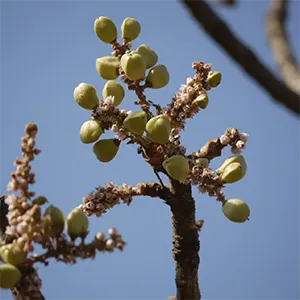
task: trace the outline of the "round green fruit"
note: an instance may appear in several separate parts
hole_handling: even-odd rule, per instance
[[[63,213],[60,209],[52,205],[51,205],[45,210],[44,215],[44,224],[46,228],[47,231],[50,231],[51,235],[56,236],[60,235],[62,232],[64,228],[65,221]]]
[[[114,98],[114,106],[117,107],[122,101],[124,97],[125,93],[124,89],[121,84],[113,80],[109,80],[105,85],[102,91],[103,100],[104,99],[105,99],[109,96],[113,96]]]
[[[119,149],[120,141],[117,139],[104,139],[99,141],[93,145],[93,151],[99,161],[104,162],[108,162],[112,160],[116,155]]]
[[[247,204],[243,201],[239,199],[231,199],[226,201],[225,201],[222,206],[222,210],[225,217],[229,219],[230,221],[238,223],[242,223],[249,219],[250,214],[250,210]]]
[[[227,166],[221,176],[222,181],[225,183],[232,183],[236,182],[240,180],[244,177],[246,173],[243,168],[241,164],[236,162],[233,162]]]
[[[208,83],[210,87],[214,88],[218,86],[220,83],[222,79],[222,73],[214,71],[211,71],[208,76],[207,80],[207,84]]]
[[[119,74],[120,60],[119,62],[118,58],[110,56],[106,56],[106,57],[97,58],[96,61],[96,69],[98,73],[103,79],[108,80],[113,80],[117,78],[118,78]]]
[[[80,129],[80,138],[81,142],[87,144],[92,143],[98,140],[98,139],[103,132],[103,131],[99,123],[95,120],[89,120],[84,123],[83,124]]]
[[[148,46],[144,44],[141,44],[136,50],[143,58],[146,64],[146,69],[153,67],[158,61],[158,57],[156,53]]]
[[[74,90],[73,96],[77,103],[82,107],[88,110],[91,110],[95,108],[99,103],[99,101],[96,90],[92,85],[85,83],[80,83]]]
[[[146,69],[146,65],[144,60],[142,56],[135,51],[136,52],[124,54],[121,59],[121,66],[127,77],[131,80],[137,80],[141,79],[146,76],[145,75]]]
[[[230,165],[232,163],[239,163],[242,167],[243,174],[244,173],[246,173],[247,169],[247,165],[245,159],[243,155],[236,155],[228,158],[223,162],[220,168],[215,171],[220,175],[223,174],[224,171],[226,167]]]
[[[134,40],[138,37],[141,31],[141,27],[139,22],[134,18],[126,17],[128,18],[125,18],[121,26],[122,36],[122,38],[126,43]]]
[[[174,155],[163,162],[163,166],[164,168],[167,172],[169,176],[176,180],[185,180],[188,176],[190,172],[190,169],[188,159],[183,156],[179,155]]]
[[[98,18],[97,18],[94,23],[94,30],[99,39],[105,43],[110,44],[112,44],[116,41],[117,37],[117,29],[113,21],[106,17],[102,16]]]
[[[23,263],[25,258],[25,254],[23,250],[18,244],[14,243],[6,245],[5,245],[0,248],[0,255],[3,261],[6,263],[17,266]]]
[[[203,168],[207,168],[209,165],[209,160],[206,158],[199,158],[195,160],[196,164],[202,166]]]
[[[150,70],[147,76],[146,81],[151,83],[151,88],[155,89],[159,89],[165,87],[169,82],[170,76],[168,71],[165,65],[158,65],[150,69]]]
[[[141,135],[144,133],[147,121],[147,115],[145,111],[141,111],[139,112],[133,112],[128,115],[125,119],[123,123],[124,127],[129,131],[137,135]]]
[[[206,92],[202,92],[193,102],[193,104],[197,105],[199,108],[204,109],[206,108],[209,102],[209,100],[208,96]]]
[[[76,208],[70,212],[66,219],[66,224],[67,232],[72,239],[76,239],[78,237],[84,237],[87,235],[88,231],[89,223],[88,218],[84,212],[80,209]]]
[[[147,122],[146,126],[146,130],[148,134],[149,139],[154,142],[160,144],[165,144],[169,141],[169,137],[171,130],[171,124],[169,118],[165,115],[159,115],[157,116],[152,118]]]
[[[5,289],[10,289],[14,287],[17,284],[21,277],[21,273],[18,268],[10,264],[0,264],[0,288]]]

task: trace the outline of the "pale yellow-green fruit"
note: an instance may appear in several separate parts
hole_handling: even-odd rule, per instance
[[[34,204],[40,205],[41,206],[48,202],[47,198],[43,196],[40,196],[36,198],[31,202]]]
[[[45,211],[43,220],[46,231],[50,233],[51,235],[56,236],[60,235],[62,232],[64,228],[65,221],[63,212],[58,208],[52,205],[50,205]]]
[[[141,135],[144,133],[147,122],[147,115],[145,111],[141,111],[139,112],[133,112],[128,115],[125,119],[123,123],[124,127],[129,131],[137,135]]]
[[[165,144],[169,141],[169,137],[171,130],[171,124],[169,118],[165,115],[159,115],[157,116],[152,118],[148,121],[146,125],[146,129],[149,139],[154,142],[160,144]]]
[[[87,144],[92,143],[98,140],[98,139],[101,135],[103,132],[103,131],[98,121],[94,120],[89,120],[82,124],[82,125],[80,129],[80,138],[81,142]]]
[[[214,88],[218,86],[220,83],[222,79],[222,75],[221,72],[213,71],[212,71],[208,74],[207,83],[208,83],[210,87]]]
[[[158,56],[153,49],[148,46],[144,44],[141,44],[136,50],[143,58],[146,64],[146,67],[147,69],[153,67],[158,61]]]
[[[176,180],[185,180],[188,176],[190,172],[190,169],[188,159],[183,156],[179,155],[174,155],[163,162],[163,166],[164,168],[167,172],[169,176]]]
[[[74,90],[73,94],[74,98],[79,105],[84,108],[88,110],[91,110],[95,108],[99,103],[99,101],[96,90],[92,85],[85,83],[80,83]]]
[[[68,235],[73,239],[75,239],[78,237],[84,237],[87,235],[88,231],[89,223],[87,215],[80,209],[78,208],[74,208],[69,214],[66,219],[66,226]]]
[[[21,273],[18,268],[10,264],[5,264],[0,264],[0,288],[4,289],[8,289],[12,288],[17,284],[21,277]]]
[[[104,56],[106,57],[97,58],[96,61],[96,69],[98,73],[103,79],[108,80],[113,80],[117,78],[118,78],[119,74],[120,60],[119,62],[118,58],[110,56]]]
[[[122,35],[122,39],[126,42],[130,42],[136,39],[139,35],[141,31],[141,27],[139,22],[134,18],[126,17],[128,18],[125,18],[121,26]]]
[[[146,64],[142,56],[135,51],[136,52],[124,54],[121,59],[121,66],[127,77],[131,80],[137,80],[141,79],[146,76],[145,75],[146,69]]]
[[[114,98],[114,106],[117,107],[122,101],[124,97],[125,93],[125,91],[121,84],[113,80],[109,80],[105,85],[102,91],[103,100],[104,99],[105,99],[109,96],[113,96]]]
[[[245,170],[240,163],[234,162],[230,164],[224,169],[224,171],[221,176],[222,181],[225,183],[232,183],[236,182],[240,180],[244,177],[246,173]]]
[[[3,261],[6,263],[17,266],[23,263],[25,258],[25,254],[23,250],[18,244],[14,243],[6,245],[5,245],[0,248],[0,255]]]
[[[208,96],[206,92],[202,92],[193,102],[193,104],[194,104],[201,108],[201,109],[205,109],[207,106],[209,102],[209,100]]]
[[[117,37],[117,29],[113,21],[106,17],[102,16],[98,18],[97,18],[94,23],[94,30],[99,39],[105,43],[110,44],[112,44],[116,41]]]
[[[117,139],[102,139],[95,143],[93,147],[93,151],[99,161],[104,162],[108,162],[112,160],[116,155],[119,149],[120,141]]]
[[[223,203],[222,208],[223,213],[227,219],[228,218],[231,222],[242,223],[249,219],[250,214],[250,210],[247,204],[243,201],[239,199],[229,199]]]
[[[246,173],[247,169],[247,165],[245,159],[243,155],[234,155],[236,156],[232,156],[226,159],[222,164],[216,171],[219,175],[223,173],[226,167],[232,163],[236,162],[241,164],[242,168],[244,173]]]
[[[206,158],[199,158],[195,160],[196,164],[202,166],[203,168],[207,168],[209,165],[209,160]]]
[[[156,66],[151,69],[150,70],[147,76],[146,81],[151,83],[151,88],[155,89],[159,89],[164,87],[169,83],[170,77],[169,73],[165,65],[164,65],[161,64]]]

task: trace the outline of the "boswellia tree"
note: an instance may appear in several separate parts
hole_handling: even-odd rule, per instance
[[[139,45],[136,49],[132,49],[132,42],[137,39],[141,31],[141,25],[135,18],[126,17],[121,26],[121,42],[118,42],[118,30],[113,21],[103,15],[94,21],[94,31],[101,41],[112,46],[113,50],[112,55],[96,59],[96,71],[106,82],[100,95],[92,85],[83,82],[78,84],[73,93],[74,98],[81,107],[91,111],[90,118],[82,124],[79,134],[80,140],[86,144],[93,144],[92,149],[96,159],[101,163],[108,163],[117,157],[121,143],[137,144],[137,155],[141,155],[152,171],[156,174],[158,182],[146,182],[131,186],[125,184],[118,186],[110,182],[105,186],[100,186],[83,198],[83,203],[71,211],[66,219],[60,209],[51,205],[42,213],[42,206],[48,202],[44,196],[37,197],[27,188],[36,181],[29,164],[39,152],[34,146],[38,126],[30,122],[25,129],[26,135],[22,140],[22,150],[23,158],[14,160],[17,167],[16,172],[12,173],[9,188],[13,193],[7,196],[5,202],[8,206],[7,221],[4,227],[6,233],[2,235],[0,254],[3,262],[0,266],[0,288],[11,288],[15,299],[44,299],[39,289],[42,283],[33,264],[41,262],[47,265],[50,258],[67,263],[75,263],[77,258],[95,258],[97,252],[104,251],[123,250],[125,243],[115,228],[110,228],[108,239],[100,231],[90,243],[85,242],[88,232],[88,217],[94,215],[100,217],[110,209],[121,202],[130,205],[134,196],[147,196],[160,198],[169,206],[172,214],[173,244],[172,252],[175,263],[176,296],[170,298],[179,299],[201,299],[198,277],[200,243],[199,232],[203,225],[203,220],[195,220],[195,201],[192,194],[192,186],[197,186],[200,193],[206,193],[220,202],[220,208],[227,219],[236,223],[246,222],[251,214],[247,204],[241,199],[226,197],[223,191],[224,186],[241,180],[246,174],[247,168],[245,158],[241,153],[246,145],[248,134],[239,132],[238,128],[227,128],[220,137],[210,140],[197,151],[188,154],[180,140],[186,121],[203,112],[209,104],[208,91],[221,85],[222,73],[211,69],[211,65],[201,62],[192,62],[194,75],[188,78],[166,108],[147,99],[146,94],[147,89],[160,89],[168,85],[170,77],[167,67],[159,62],[159,55],[148,45]],[[222,149],[227,146],[231,147],[233,155],[227,158],[216,171],[209,166],[211,161],[222,154]],[[117,108],[126,101],[126,92],[135,92],[137,110],[133,112]],[[45,250],[42,254],[33,253],[35,244],[39,244]],[[115,132],[115,138],[104,138],[107,131]],[[162,176],[168,179],[167,184],[162,180]],[[81,243],[75,244],[76,239],[81,239]],[[14,193],[20,190],[20,197]]]

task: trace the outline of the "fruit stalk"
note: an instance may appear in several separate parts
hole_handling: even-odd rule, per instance
[[[170,203],[172,215],[172,227],[173,235],[172,233],[173,245],[172,253],[175,261],[175,279],[177,290],[176,300],[191,299],[196,300],[200,300],[201,297],[198,280],[198,271],[200,260],[199,254],[200,244],[198,231],[196,226],[195,211],[195,201],[192,196],[191,184],[183,184],[176,180],[170,179],[171,187],[174,197]]]

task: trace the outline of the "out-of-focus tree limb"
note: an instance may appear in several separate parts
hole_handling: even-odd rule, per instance
[[[269,70],[250,49],[239,40],[233,33],[229,27],[210,7],[204,0],[195,1],[191,0],[181,0],[181,1],[200,25],[202,26],[206,33],[210,35],[227,53],[230,57],[244,69],[246,73],[250,76],[276,101],[298,115],[300,115],[300,99],[299,95],[290,89]]]
[[[271,48],[273,52],[273,58],[275,62],[278,66],[284,80],[287,86],[292,90],[299,94],[300,94],[300,72],[298,64],[296,59],[292,52],[285,26],[285,24],[287,17],[287,10],[288,0],[270,0],[270,8],[266,16],[266,28],[267,38]]]

